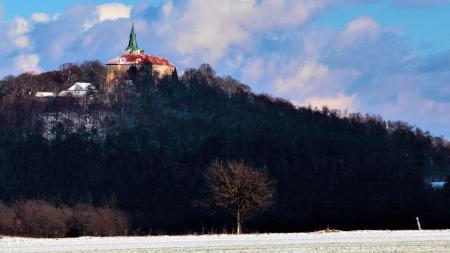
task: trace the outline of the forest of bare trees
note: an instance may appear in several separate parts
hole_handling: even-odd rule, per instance
[[[230,77],[218,77],[210,66],[204,65],[197,69],[188,69],[181,76],[156,81],[151,76],[136,72],[134,88],[107,95],[100,91],[98,99],[86,104],[74,99],[37,99],[29,95],[36,91],[66,89],[73,81],[93,82],[101,91],[107,70],[98,62],[87,62],[80,64],[65,64],[59,70],[35,75],[27,74],[6,77],[0,83],[0,200],[6,204],[1,207],[15,217],[14,221],[23,220],[16,211],[19,203],[46,203],[56,209],[49,208],[51,213],[59,213],[69,209],[76,213],[81,205],[92,209],[105,208],[125,214],[130,232],[176,234],[226,231],[231,232],[235,227],[236,208],[225,203],[219,184],[212,188],[207,176],[214,161],[220,161],[225,169],[231,161],[242,161],[246,168],[258,168],[248,173],[265,180],[258,180],[262,193],[250,207],[256,207],[254,215],[245,220],[245,231],[274,232],[306,231],[331,227],[339,229],[401,229],[415,228],[415,217],[420,217],[423,228],[441,228],[450,226],[450,189],[433,190],[427,182],[427,178],[448,176],[450,161],[449,155],[450,145],[446,140],[402,122],[387,121],[376,115],[365,115],[341,112],[327,108],[297,108],[287,101],[267,95],[253,93],[249,87]],[[215,205],[195,205],[200,201],[210,198],[214,191],[220,197]],[[35,233],[46,236],[71,235],[67,231],[71,226],[65,225],[60,235]]]

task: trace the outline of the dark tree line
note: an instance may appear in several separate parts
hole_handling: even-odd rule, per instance
[[[100,64],[84,63],[88,66],[70,65],[53,72],[4,78],[0,87],[0,199],[11,205],[19,200],[38,199],[61,205],[75,206],[82,203],[98,207],[109,206],[128,212],[132,229],[155,233],[175,233],[231,230],[234,225],[229,213],[210,209],[193,204],[206,198],[208,190],[205,175],[212,161],[243,161],[250,166],[263,169],[274,186],[273,204],[271,209],[254,217],[245,224],[248,231],[299,231],[319,229],[329,226],[340,229],[415,228],[415,216],[420,216],[424,228],[450,227],[450,188],[433,192],[425,179],[436,174],[446,175],[450,164],[449,155],[450,146],[447,141],[404,123],[386,121],[378,116],[345,113],[325,108],[296,108],[285,100],[252,93],[248,87],[230,77],[218,77],[208,65],[188,70],[178,78],[167,78],[158,81],[145,76],[138,78],[140,70],[132,70],[137,89],[118,94],[106,102],[106,94],[98,102],[81,105],[76,101],[38,100],[27,95],[26,91],[41,89],[46,83],[57,89],[74,81],[89,81],[101,86],[107,72]],[[43,118],[38,116],[49,112],[74,115],[52,126],[52,138],[46,138]],[[87,116],[97,118],[101,125],[97,127],[76,128],[76,121]]]

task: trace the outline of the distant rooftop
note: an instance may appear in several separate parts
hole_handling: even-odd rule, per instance
[[[107,65],[126,65],[141,64],[150,63],[156,65],[166,66],[171,67],[175,67],[170,61],[163,57],[152,55],[146,55],[144,54],[140,55],[136,55],[126,54],[119,57],[117,57],[107,62]]]

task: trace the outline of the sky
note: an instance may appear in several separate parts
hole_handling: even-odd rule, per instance
[[[400,120],[450,140],[450,0],[127,0],[120,1],[98,0],[81,1],[69,0],[0,0],[0,29],[4,32],[0,44],[0,78],[11,74],[16,75],[23,72],[40,72],[56,69],[64,63],[98,59],[104,62],[122,53],[127,45],[131,24],[135,23],[139,46],[148,53],[164,56],[176,65],[180,73],[189,68],[197,67],[202,63],[208,63],[222,76],[230,75],[248,85],[257,93],[265,93],[290,100],[298,106],[328,107],[344,111],[378,115],[388,120]]]

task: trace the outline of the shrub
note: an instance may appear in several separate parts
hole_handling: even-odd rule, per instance
[[[38,200],[26,200],[17,202],[10,207],[0,201],[0,233],[7,235],[14,235],[38,237],[57,237],[96,236],[111,236],[126,235],[129,230],[129,223],[127,215],[120,211],[108,208],[97,208],[83,204],[79,204],[73,208],[65,206],[60,207],[56,207],[44,201]]]
[[[0,202],[0,234],[12,234],[15,232],[16,228],[16,215],[13,209],[4,204],[5,203]]]

